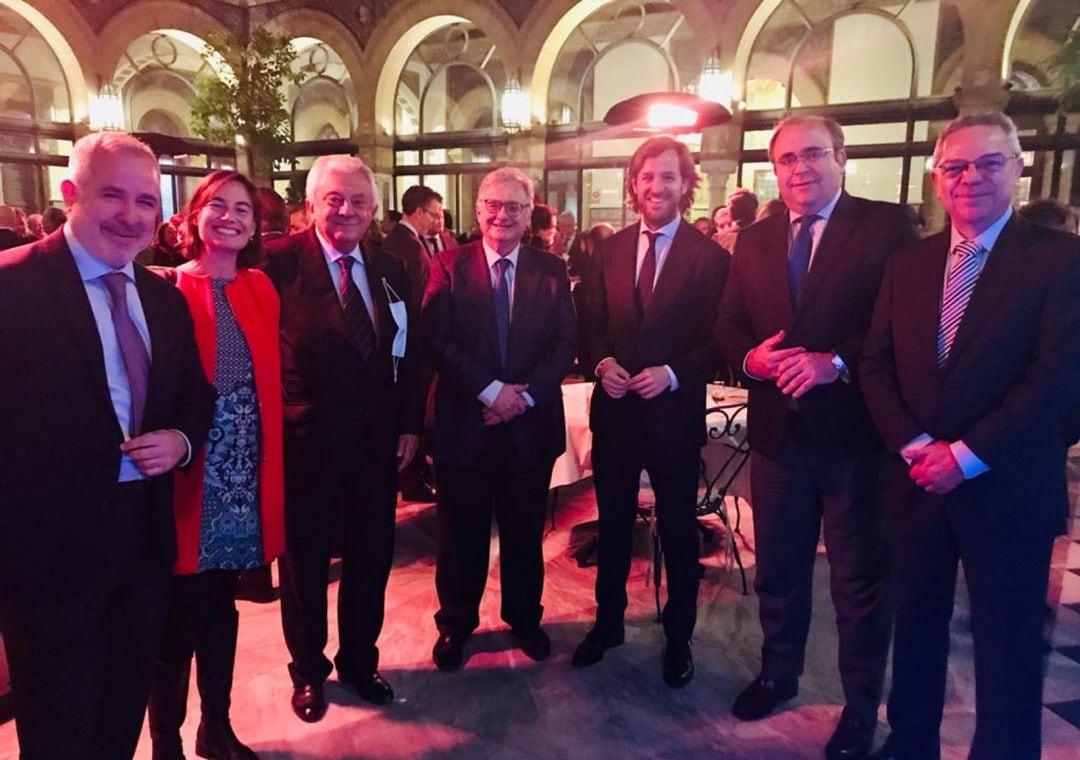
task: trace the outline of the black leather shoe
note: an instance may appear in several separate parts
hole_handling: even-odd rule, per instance
[[[294,713],[302,720],[309,723],[314,723],[320,721],[326,713],[327,708],[322,685],[308,684],[294,686],[291,703]]]
[[[438,669],[445,672],[456,671],[462,666],[463,658],[464,637],[460,637],[447,633],[442,633],[433,647],[433,660]]]
[[[846,709],[842,715],[837,727],[825,748],[825,754],[826,760],[865,760],[868,756],[872,747],[874,733],[876,728],[876,722],[872,723],[850,714]]]
[[[625,639],[625,631],[622,625],[607,627],[595,625],[586,635],[575,651],[571,661],[574,667],[582,668],[594,665],[602,659],[605,651],[623,644]]]
[[[342,682],[351,687],[365,701],[377,705],[385,705],[393,701],[394,695],[392,687],[377,671],[364,678],[355,679],[351,678],[341,678]]]
[[[214,760],[258,760],[257,754],[241,742],[235,735],[227,718],[222,716],[212,717],[204,714],[197,731],[195,752],[198,757]]]
[[[779,681],[767,680],[760,676],[739,694],[733,705],[732,710],[733,715],[740,720],[749,721],[762,719],[771,713],[777,705],[796,696],[798,692],[798,680]]]
[[[547,659],[551,653],[551,642],[549,636],[538,626],[532,630],[521,631],[511,628],[511,633],[516,640],[523,653],[535,662]]]
[[[669,644],[665,648],[663,659],[663,678],[666,685],[671,688],[681,688],[685,686],[692,680],[695,671],[689,643],[675,644]]]

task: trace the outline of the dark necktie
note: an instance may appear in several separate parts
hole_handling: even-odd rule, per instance
[[[788,278],[789,297],[793,308],[797,305],[800,288],[809,268],[813,242],[812,232],[813,222],[821,218],[816,215],[807,215],[796,220],[797,229],[792,242],[789,259]]]
[[[496,277],[493,290],[497,338],[501,364],[504,370],[506,365],[508,338],[510,323],[510,301],[509,284],[507,280],[507,275],[511,262],[507,257],[500,257],[494,264],[495,273]]]
[[[438,253],[440,251],[438,237],[433,235],[427,237],[427,241],[429,250],[432,256]]]
[[[953,261],[946,280],[942,302],[938,334],[938,358],[939,366],[943,365],[947,359],[971,294],[975,286],[979,269],[979,260],[982,247],[976,240],[964,240],[955,247]]]
[[[342,256],[337,260],[341,271],[340,292],[346,326],[351,340],[364,361],[368,360],[373,352],[376,344],[376,336],[373,324],[358,287],[351,277],[351,270],[355,260],[350,256]]]
[[[101,277],[110,295],[110,307],[112,319],[131,395],[131,408],[129,422],[129,436],[134,437],[142,433],[142,424],[148,387],[150,363],[148,351],[128,311],[126,292],[127,276],[120,272],[114,272]]]
[[[638,298],[643,314],[647,312],[651,304],[656,273],[656,241],[662,234],[658,232],[642,231],[649,241],[642,265],[638,276],[637,289]]]

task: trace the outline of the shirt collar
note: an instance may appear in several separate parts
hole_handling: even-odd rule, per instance
[[[1004,227],[1009,220],[1012,214],[1012,209],[1010,206],[996,221],[974,238],[984,251],[991,251]],[[961,242],[966,240],[954,225],[951,229],[951,234],[950,253]]]
[[[639,228],[639,236],[647,231],[657,233],[672,240],[682,220],[680,216],[677,215],[672,221],[655,230],[650,230],[642,219]]]
[[[350,253],[343,253],[337,249],[325,239],[320,231],[316,228],[315,232],[325,257],[331,263],[336,263],[341,257],[350,256],[362,266],[364,265],[364,261],[360,251],[360,247],[359,243]]]
[[[827,221],[832,215],[843,191],[842,187],[831,200],[831,201],[813,215],[818,217],[823,220]],[[795,213],[789,210],[789,224],[793,224],[804,215]]]
[[[98,279],[105,275],[116,272],[120,272],[126,275],[128,279],[134,282],[134,266],[132,262],[128,262],[125,266],[119,269],[115,269],[91,254],[75,236],[68,222],[63,227],[63,233],[69,249],[72,255],[81,278],[85,282]]]
[[[501,258],[505,258],[510,261],[512,268],[516,269],[518,256],[520,251],[520,243],[508,254],[504,257],[500,256],[497,251],[489,246],[486,241],[481,240],[488,268],[492,268],[497,260]]]

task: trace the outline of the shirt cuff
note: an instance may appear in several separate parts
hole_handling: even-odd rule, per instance
[[[529,407],[532,408],[536,405],[535,401],[531,395],[527,392],[524,392],[521,394],[524,399]]]
[[[675,374],[670,366],[665,364],[663,367],[666,370],[670,380],[670,384],[669,391],[673,392],[678,390],[679,386],[678,380]]]
[[[934,439],[927,433],[922,433],[900,448],[899,452],[901,456],[910,466],[913,462],[912,453],[917,450],[920,449],[933,442]]]
[[[184,441],[186,448],[186,455],[177,465],[177,467],[185,467],[190,463],[193,455],[192,447],[189,439],[180,429],[170,429],[174,432],[178,433]]]
[[[503,382],[498,380],[494,380],[480,392],[477,397],[484,405],[490,408],[503,387]]]
[[[751,352],[748,352],[744,358],[742,365],[742,370],[745,375],[751,379],[761,381],[763,381],[767,379],[753,374],[749,371],[747,367],[747,363],[749,356]]]
[[[989,471],[990,467],[984,462],[962,441],[954,441],[949,444],[950,449],[966,479],[969,480],[974,478]]]
[[[599,370],[602,365],[607,361],[615,361],[615,357],[609,356],[605,357],[598,362],[597,363],[594,368],[594,375],[599,378],[600,374]]]

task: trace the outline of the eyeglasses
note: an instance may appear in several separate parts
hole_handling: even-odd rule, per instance
[[[972,161],[956,160],[944,161],[933,168],[942,176],[949,179],[957,179],[966,174],[969,168],[973,165],[980,174],[995,174],[1003,170],[1009,161],[1019,158],[1019,154],[1006,155],[995,153],[978,157]]]
[[[808,166],[816,165],[827,155],[834,152],[835,148],[821,148],[815,147],[806,149],[797,154],[793,153],[787,153],[775,159],[774,163],[786,169],[792,169],[801,161]]]
[[[526,203],[525,204],[514,201],[502,201],[494,199],[479,199],[486,211],[493,215],[498,214],[500,210],[504,210],[509,217],[514,218],[518,217],[525,209],[529,208],[530,204]]]

